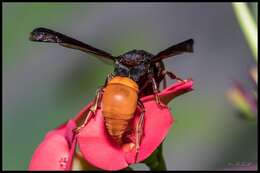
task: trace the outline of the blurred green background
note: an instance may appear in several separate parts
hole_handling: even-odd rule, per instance
[[[154,54],[172,45],[190,38],[195,40],[194,53],[181,55],[165,60],[166,68],[182,78],[192,77],[195,82],[194,91],[182,96],[171,102],[170,106],[176,121],[164,143],[164,154],[168,170],[190,170],[225,169],[230,163],[243,162],[255,162],[257,158],[257,123],[253,121],[248,121],[238,118],[236,110],[226,97],[226,92],[232,85],[232,80],[237,79],[248,88],[252,88],[248,74],[248,69],[252,67],[255,63],[230,3],[70,3],[3,3],[3,10],[3,166],[3,170],[26,170],[32,155],[35,149],[41,141],[46,133],[77,114],[90,100],[94,98],[96,89],[103,84],[107,74],[113,71],[113,67],[77,50],[67,49],[54,44],[35,43],[28,40],[29,34],[34,28],[42,26],[64,33],[115,55],[119,55],[133,49],[143,49]],[[148,169],[142,165],[135,165],[135,169]],[[168,85],[175,81],[168,80]]]

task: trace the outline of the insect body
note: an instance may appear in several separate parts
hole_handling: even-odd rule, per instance
[[[122,138],[123,134],[127,128],[129,122],[132,118],[136,109],[137,105],[138,97],[138,85],[132,80],[127,77],[123,77],[117,76],[112,79],[111,79],[107,85],[104,89],[105,90],[103,95],[102,102],[102,113],[105,119],[105,124],[109,134],[120,144],[122,143]]]
[[[153,94],[157,103],[161,105],[158,95],[160,83],[163,81],[164,87],[166,87],[166,81],[165,79],[166,75],[173,79],[182,80],[172,73],[165,70],[162,60],[166,58],[186,52],[193,52],[193,40],[190,39],[170,47],[154,55],[143,50],[133,50],[119,56],[112,56],[111,54],[96,48],[60,33],[46,28],[35,28],[30,35],[30,40],[33,41],[57,43],[62,46],[80,50],[104,60],[105,59],[114,63],[114,72],[106,80],[104,86],[100,89],[92,106],[89,112],[95,113],[97,108],[101,106],[103,115],[105,119],[105,124],[109,134],[119,145],[123,143],[122,138],[128,126],[130,120],[132,119],[138,105],[142,111],[142,114],[136,128],[137,129],[136,138],[136,149],[138,154],[139,146],[142,134],[139,133],[141,127],[142,128],[144,112],[144,108],[142,104],[139,100],[140,97]],[[76,129],[77,132],[86,125],[88,119],[90,114],[88,114],[84,123]]]

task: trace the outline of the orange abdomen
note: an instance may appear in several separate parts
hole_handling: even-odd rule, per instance
[[[104,92],[102,100],[102,113],[105,119],[105,125],[107,129],[110,136],[114,139],[120,144],[122,139],[123,134],[127,128],[129,122],[133,116],[137,106],[138,92],[138,86],[134,81],[129,78],[125,77],[121,77],[117,76],[110,80],[108,84],[104,90]]]

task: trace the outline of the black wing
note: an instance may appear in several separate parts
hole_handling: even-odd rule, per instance
[[[160,52],[156,55],[153,57],[152,61],[155,62],[161,61],[163,59],[173,56],[183,53],[188,52],[193,52],[193,46],[194,42],[193,39],[188,39],[190,40],[187,40],[176,45],[174,45]]]
[[[85,52],[96,56],[99,58],[108,60],[113,61],[115,60],[115,57],[111,55],[111,54],[104,51],[91,46],[87,44],[77,40],[58,32],[45,28],[35,28],[30,34],[29,40],[33,41],[42,42],[46,42],[57,43],[64,47],[80,50]]]

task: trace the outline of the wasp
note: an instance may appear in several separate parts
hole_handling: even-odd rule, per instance
[[[173,79],[184,81],[171,72],[166,70],[162,60],[185,52],[193,52],[193,39],[189,39],[178,44],[172,46],[154,55],[144,50],[133,50],[118,56],[114,56],[107,52],[77,40],[66,35],[46,28],[37,28],[32,31],[29,38],[31,41],[57,43],[64,47],[80,50],[86,53],[93,55],[97,58],[110,61],[114,64],[114,72],[108,75],[104,85],[98,91],[94,101],[86,117],[84,122],[75,129],[75,132],[79,132],[88,122],[92,114],[96,113],[97,108],[102,107],[102,114],[105,120],[105,126],[110,136],[120,145],[123,143],[123,136],[126,131],[130,121],[132,119],[137,108],[139,106],[142,111],[136,129],[136,150],[138,154],[142,133],[141,134],[145,111],[144,106],[140,100],[141,97],[153,94],[159,106],[163,106],[161,103],[158,95],[159,91],[159,86],[163,81],[163,87],[166,88],[166,75]]]

